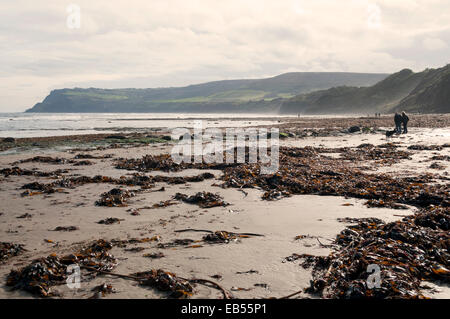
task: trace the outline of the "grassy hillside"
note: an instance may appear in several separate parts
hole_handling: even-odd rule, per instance
[[[380,112],[391,112],[396,110],[420,111],[425,113],[440,112],[450,112],[449,104],[450,80],[449,66],[438,69],[428,69],[422,72],[415,73],[408,69],[404,69],[369,87],[337,87],[296,96],[283,102],[280,112],[287,114],[294,114],[298,113],[309,114],[367,113]]]
[[[288,73],[265,79],[213,81],[207,83],[174,88],[126,89],[99,89],[95,88],[83,89],[78,88],[57,90],[53,91],[42,101],[26,112],[200,112],[276,112],[280,109],[282,99],[290,98],[296,95],[341,85],[351,85],[364,86],[371,85],[385,78],[388,74],[340,73],[302,73]]]
[[[445,67],[434,70],[426,70],[426,75],[424,78],[413,91],[398,104],[394,109],[399,111],[404,110],[412,112],[431,113],[450,113],[450,64]]]

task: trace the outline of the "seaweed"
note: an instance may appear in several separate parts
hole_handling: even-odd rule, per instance
[[[159,259],[165,257],[165,256],[162,252],[158,252],[156,253],[148,253],[143,255],[143,257],[154,259]]]
[[[443,170],[447,167],[446,166],[435,162],[433,163],[428,167],[432,169]]]
[[[224,169],[224,173],[221,178],[223,182],[221,186],[225,188],[231,187],[240,189],[245,188],[259,188],[265,191],[263,195],[263,200],[276,200],[296,194],[308,194],[351,197],[369,200],[366,205],[379,206],[382,200],[382,206],[403,209],[405,204],[420,207],[425,207],[431,204],[446,207],[450,206],[448,191],[448,185],[442,184],[432,184],[432,175],[424,175],[413,177],[394,178],[386,174],[370,174],[364,172],[341,159],[319,157],[318,150],[311,148],[288,148],[280,147],[280,154],[279,169],[275,174],[267,175],[260,174],[259,164],[242,164]]]
[[[25,219],[25,218],[29,219],[33,217],[33,215],[28,213],[24,213],[24,214],[18,216],[15,218],[21,219]]]
[[[213,233],[208,234],[202,237],[205,242],[214,243],[228,243],[231,241],[236,240],[239,238],[247,238],[251,236],[234,233],[232,233],[225,231],[216,231]]]
[[[146,155],[140,159],[127,159],[129,160],[122,159],[118,160],[116,164],[116,168],[121,169],[133,170],[142,171],[152,171],[156,170],[165,171],[179,171],[183,169],[183,165],[179,165],[174,163],[170,154],[162,154],[160,155]]]
[[[101,224],[108,225],[115,224],[120,224],[120,221],[122,221],[125,219],[113,218],[115,217],[111,217],[109,218],[108,218],[101,220],[96,223]]]
[[[432,157],[431,156],[430,161],[438,161],[436,160],[445,161],[450,161],[450,156],[446,155],[436,155]]]
[[[400,221],[387,223],[377,220],[367,221],[361,220],[355,225],[350,226],[343,230],[335,239],[337,249],[327,256],[293,255],[286,260],[304,259],[302,266],[306,268],[313,268],[310,286],[304,292],[318,294],[324,298],[424,298],[421,289],[421,280],[438,280],[444,282],[450,282],[450,256],[449,252],[450,236],[448,232],[450,220],[450,212],[448,208],[438,207],[430,207],[421,210],[414,215],[405,217]],[[381,272],[380,287],[369,287],[367,282],[369,278],[368,265],[379,265]]]
[[[69,172],[69,170],[65,169],[61,169],[54,171],[48,172],[44,172],[36,170],[20,169],[22,168],[17,167],[13,167],[11,168],[5,168],[0,170],[0,174],[1,174],[6,177],[11,176],[27,176],[44,177],[48,177],[59,178],[61,175]]]
[[[130,191],[126,189],[119,188],[115,188],[111,190],[102,194],[100,200],[96,201],[96,206],[117,207],[125,207],[129,205],[127,205],[128,199],[135,196],[135,192]]]
[[[152,237],[136,238],[132,238],[124,240],[116,239],[111,240],[111,243],[118,247],[123,247],[121,248],[127,247],[128,244],[132,244],[145,243],[149,242],[160,241],[161,237],[157,235],[156,235]]]
[[[155,183],[184,184],[190,182],[200,182],[206,179],[211,179],[215,177],[213,174],[206,172],[196,176],[180,177],[158,176],[148,176],[135,174],[131,177],[112,178],[107,176],[97,175],[93,177],[84,176],[70,177],[64,177],[56,181],[47,184],[43,184],[38,182],[29,183],[22,186],[22,189],[27,189],[27,191],[22,194],[26,196],[42,194],[50,194],[55,192],[59,192],[62,190],[56,188],[73,188],[88,184],[98,184],[100,183],[127,186],[139,186],[143,189],[149,189],[153,188]],[[55,172],[47,175],[37,175],[40,176],[49,176],[56,177]],[[115,198],[110,197],[112,201],[108,203],[114,205]],[[118,200],[118,205],[126,204],[122,200]],[[103,205],[103,198],[98,202],[103,206],[108,206],[108,204]],[[165,191],[164,187],[154,191]],[[31,173],[31,171],[24,175],[36,175]],[[36,190],[36,192],[32,192],[29,190]],[[107,197],[106,193],[102,195]],[[116,195],[110,194],[114,197]],[[134,193],[139,191],[135,190]]]
[[[77,230],[78,230],[80,229],[76,226],[58,226],[52,231],[60,231],[69,232]]]
[[[0,261],[3,262],[12,257],[17,256],[21,254],[26,251],[25,250],[24,245],[20,244],[16,244],[7,242],[0,242]]]
[[[180,246],[188,246],[199,241],[196,241],[192,239],[176,239],[171,242],[167,243],[160,243],[156,246],[159,248],[172,248]]]
[[[207,192],[199,192],[194,195],[190,196],[180,193],[175,193],[174,199],[183,201],[183,202],[191,204],[195,204],[202,208],[210,208],[220,206],[228,206],[229,204],[223,200],[223,199],[220,195]]]
[[[414,144],[416,145],[412,145],[408,146],[408,149],[413,150],[435,150],[439,151],[443,149],[443,146],[437,145],[424,145]]]
[[[158,203],[156,203],[146,209],[154,209],[163,208],[169,206],[176,205],[177,203],[170,200],[165,200],[167,201],[161,201]]]
[[[44,184],[37,182],[34,182],[23,185],[21,188],[27,190],[20,195],[23,196],[30,196],[38,194],[43,194],[43,193],[47,194],[51,194],[57,192],[57,190],[55,189],[53,184]],[[36,191],[37,192],[32,192],[32,191]]]
[[[92,162],[88,160],[81,160],[83,161],[79,161],[73,164],[73,166],[88,166],[93,165],[93,162]]]
[[[65,164],[74,163],[75,161],[63,158],[57,158],[59,157],[54,158],[49,156],[35,156],[35,157],[22,160],[12,163],[12,165],[16,165],[22,163],[31,163],[29,162],[38,163],[59,164]]]
[[[192,286],[189,281],[183,278],[179,278],[176,274],[160,269],[154,269],[144,272],[139,272],[132,275],[139,278],[139,285],[145,286],[152,287],[164,292],[169,292],[169,297],[178,299],[182,298],[186,298],[192,296],[194,290]]]
[[[107,252],[112,248],[112,244],[104,240],[100,239],[91,243],[91,244],[75,253],[60,257],[55,254],[52,254],[44,258],[35,259],[28,265],[18,270],[11,270],[7,277],[6,286],[10,287],[14,290],[23,290],[38,296],[45,297],[57,296],[60,294],[52,288],[65,283],[67,279],[67,269],[68,265],[76,264],[81,267],[85,266],[94,269],[104,271],[110,271],[117,265],[116,259]]]
[[[74,157],[74,159],[107,159],[112,158],[112,156],[111,154],[107,154],[102,156],[97,156],[90,154],[85,154],[79,153],[81,154],[76,154]]]

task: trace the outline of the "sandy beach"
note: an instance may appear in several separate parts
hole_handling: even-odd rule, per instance
[[[321,193],[283,195],[275,200],[263,200],[266,189],[258,184],[250,187],[221,187],[229,171],[219,169],[189,168],[176,171],[145,171],[117,169],[119,159],[139,159],[147,155],[157,156],[170,153],[175,142],[160,139],[171,132],[157,131],[154,140],[138,140],[147,137],[149,132],[125,134],[128,141],[110,139],[111,143],[95,144],[99,140],[105,141],[112,134],[19,139],[12,143],[2,143],[1,148],[5,153],[0,158],[0,241],[23,245],[24,251],[15,256],[6,256],[0,265],[0,298],[35,298],[40,296],[18,289],[13,290],[5,284],[11,270],[27,266],[35,259],[55,254],[61,256],[72,253],[96,240],[122,241],[122,245],[114,244],[109,252],[118,261],[112,272],[120,274],[132,274],[161,268],[184,278],[201,278],[214,281],[238,298],[279,298],[300,291],[294,298],[319,298],[302,290],[309,287],[312,271],[301,266],[299,260],[288,260],[293,254],[328,255],[335,249],[332,244],[336,237],[349,223],[344,218],[379,218],[387,224],[417,213],[418,206],[407,200],[400,203],[403,209],[388,207],[368,207],[366,199],[353,196],[327,196],[325,190]],[[284,151],[314,149],[316,161],[332,168],[338,165],[355,172],[394,179],[427,177],[426,186],[440,185],[440,190],[449,191],[450,131],[450,115],[412,115],[408,133],[386,139],[384,132],[392,127],[392,117],[331,119],[321,118],[311,119],[293,118],[277,119],[279,129],[288,136],[279,141]],[[64,283],[50,288],[59,294],[54,298],[90,298],[93,294],[92,288],[105,283],[112,286],[114,293],[104,294],[103,298],[166,298],[168,293],[140,285],[132,280],[103,274],[92,278],[83,278],[79,289],[69,289]],[[149,187],[88,182],[66,187],[54,187],[56,191],[49,192],[30,189],[23,186],[32,183],[48,184],[66,178],[104,176],[119,180],[138,174],[147,176],[182,177],[196,176],[210,172],[214,177],[196,181],[156,181]],[[228,205],[208,208],[174,199],[178,192],[190,196],[204,191],[218,194]],[[103,194],[117,187],[136,192],[123,207],[96,206]],[[436,280],[427,284],[435,289],[423,289],[422,295],[433,298],[450,298],[450,288],[445,282]],[[191,298],[223,298],[221,291],[210,286],[196,284]],[[263,236],[238,236],[227,242],[206,242],[204,236],[216,231],[243,234],[249,233]],[[363,150],[383,150],[386,143],[395,145],[387,158],[383,152],[370,158],[359,151],[364,143]],[[38,155],[60,160],[55,162],[26,161]],[[102,225],[97,222],[116,217],[116,223]],[[75,226],[73,231],[56,231],[57,227]],[[18,166],[22,171],[16,175],[5,170]],[[353,125],[360,126],[360,131],[349,133],[348,128]],[[76,147],[70,147],[67,142],[78,140]],[[153,239],[140,242],[129,241],[143,238]],[[65,150],[61,152],[60,143],[66,143]],[[156,205],[170,200],[172,205]]]

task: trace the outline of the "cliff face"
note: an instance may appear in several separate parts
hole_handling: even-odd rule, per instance
[[[326,90],[303,94],[287,100],[281,106],[280,113],[291,114],[299,113],[308,114],[370,113],[377,112],[389,112],[405,110],[411,112],[436,113],[450,113],[450,65],[437,69],[428,69],[422,72],[415,73],[408,69],[395,73],[374,85],[367,87],[337,87]]]
[[[276,112],[280,109],[282,100],[299,94],[344,85],[356,85],[361,86],[374,84],[387,76],[387,74],[341,73],[305,73],[297,72],[283,74],[275,77],[264,79],[218,81],[184,87],[172,88],[140,89],[99,89],[95,88],[83,89],[78,88],[57,90],[53,91],[42,101],[26,112],[230,112]]]

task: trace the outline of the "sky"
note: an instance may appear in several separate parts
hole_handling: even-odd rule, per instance
[[[407,67],[415,71],[444,66],[450,62],[450,1],[446,0],[228,0],[42,0],[0,0],[0,112],[21,112],[41,101],[54,89],[80,87],[120,88],[129,87],[138,88],[180,86],[224,79],[257,78],[269,77],[287,72],[331,71],[392,73]]]

